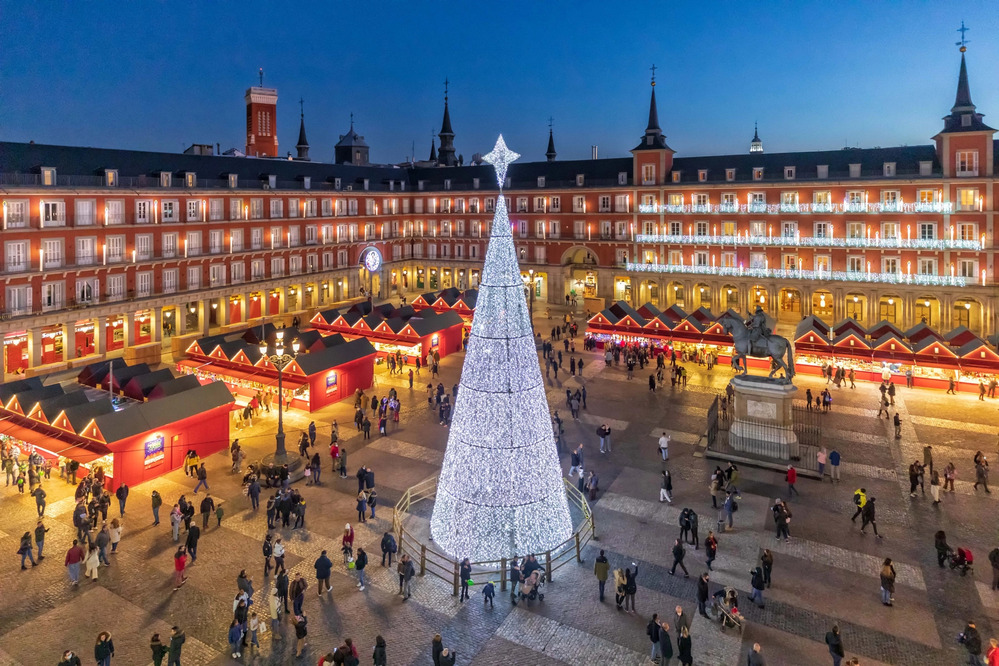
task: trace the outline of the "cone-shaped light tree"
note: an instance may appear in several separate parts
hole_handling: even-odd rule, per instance
[[[500,190],[480,284],[479,293],[431,522],[431,533],[435,542],[450,556],[478,561],[542,552],[553,548],[572,536],[572,525],[545,392],[505,201],[502,192],[508,164],[520,156],[508,150],[501,135],[493,151],[483,158],[495,167]]]

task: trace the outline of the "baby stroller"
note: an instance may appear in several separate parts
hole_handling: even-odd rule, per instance
[[[544,574],[539,570],[535,570],[521,582],[520,595],[521,602],[527,600],[528,607],[533,600],[543,601],[545,596],[541,589],[543,587],[545,580]]]
[[[725,587],[713,594],[713,604],[712,608],[713,614],[717,615],[717,618],[723,630],[727,628],[735,628],[742,634],[745,627],[745,618],[738,609],[738,591],[731,587]]]
[[[973,563],[974,559],[971,551],[964,548],[959,548],[951,555],[950,562],[950,569],[959,569],[962,576],[964,576],[969,572],[973,571]]]

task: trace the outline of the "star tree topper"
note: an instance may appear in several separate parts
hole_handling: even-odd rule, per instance
[[[507,169],[510,164],[518,159],[521,155],[508,149],[501,134],[499,136],[496,143],[491,152],[483,156],[482,160],[494,166],[499,187],[502,191],[505,181]]]

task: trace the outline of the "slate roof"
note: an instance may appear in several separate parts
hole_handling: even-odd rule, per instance
[[[75,406],[89,402],[87,395],[84,391],[80,390],[62,394],[39,401],[40,408],[46,419],[50,423],[61,412]]]
[[[423,313],[411,318],[407,322],[420,337],[436,332],[455,325],[462,325],[463,321],[457,313],[453,311],[447,311],[440,313],[425,310]]]
[[[138,400],[148,396],[151,390],[160,383],[164,383],[173,380],[174,376],[171,370],[167,368],[162,369],[134,377],[130,381],[126,383],[123,389],[128,396]]]
[[[341,343],[316,352],[313,352],[296,357],[296,362],[306,375],[310,376],[376,353],[374,346],[364,337]]]
[[[70,423],[76,433],[81,433],[83,428],[92,420],[102,415],[114,413],[114,408],[109,398],[105,397],[98,400],[76,405],[65,410],[66,416]],[[131,410],[123,410],[127,412]]]
[[[140,433],[149,431],[220,406],[230,404],[235,400],[223,382],[213,382],[202,386],[134,406],[118,412],[104,414],[96,417],[96,424],[108,443],[119,441]]]
[[[54,397],[63,395],[65,392],[61,385],[57,384],[53,384],[35,389],[17,392],[15,396],[19,405],[25,415],[40,401]],[[9,403],[9,401],[5,405]]]
[[[12,397],[16,394],[24,391],[40,389],[42,386],[42,380],[38,377],[32,377],[8,382],[0,385],[0,403],[6,405]]]
[[[171,395],[202,386],[195,375],[181,375],[183,376],[164,382],[160,383],[153,388],[147,397],[154,400]]]

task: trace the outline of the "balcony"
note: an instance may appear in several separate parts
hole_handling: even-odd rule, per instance
[[[839,204],[827,203],[805,204],[764,204],[766,203],[692,205],[676,204],[643,204],[639,206],[639,214],[724,214],[747,213],[782,214],[848,214],[853,213],[868,214],[891,213],[907,214],[930,213],[948,214],[955,212],[955,205],[950,202],[901,203],[897,202],[875,203],[845,203]],[[970,207],[977,212],[977,205]]]
[[[980,240],[933,240],[890,238],[842,238],[799,236],[752,236],[748,234],[732,236],[706,235],[684,235],[638,234],[635,242],[651,244],[690,245],[717,245],[744,247],[761,246],[784,247],[843,248],[941,250],[965,250],[978,251],[984,248]]]
[[[621,266],[628,271],[663,274],[684,274],[732,277],[748,277],[760,279],[770,278],[874,283],[900,285],[963,287],[974,283],[974,279],[958,276],[891,273],[798,270],[761,268],[725,267],[681,264],[635,263],[628,262]]]

